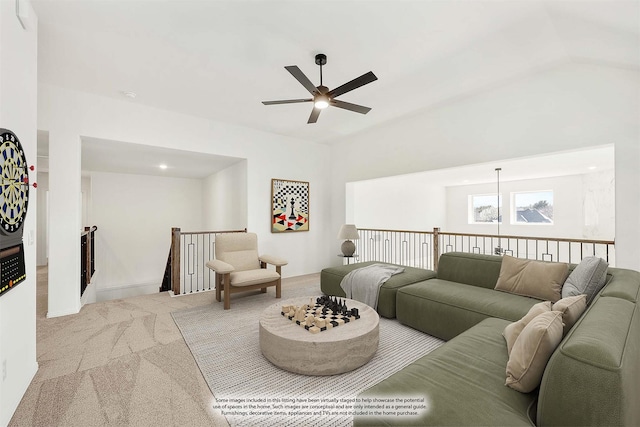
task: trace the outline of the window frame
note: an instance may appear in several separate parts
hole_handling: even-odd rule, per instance
[[[510,221],[511,225],[534,226],[551,226],[555,224],[554,215],[555,217],[554,198],[554,191],[551,189],[544,190],[536,190],[514,191],[510,193],[510,200],[511,216]],[[551,205],[554,210],[554,214],[552,217],[544,216],[550,219],[550,222],[534,222],[518,221],[518,208],[516,205],[516,196],[522,194],[530,194],[532,193],[551,193]],[[539,199],[542,200],[547,200],[545,199]]]
[[[502,197],[502,193],[481,193],[477,194],[468,194],[468,224],[479,225],[493,225],[498,224],[502,225],[504,222],[504,198]],[[475,221],[475,215],[474,198],[477,197],[488,197],[492,198],[494,202],[499,196],[499,207],[500,214],[498,221],[494,222],[484,221]],[[499,219],[502,217],[502,220]]]

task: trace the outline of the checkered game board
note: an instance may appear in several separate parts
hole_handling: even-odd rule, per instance
[[[346,314],[339,313],[335,313],[327,307],[325,311],[325,305],[317,303],[312,307],[306,305],[304,320],[295,320],[295,313],[301,308],[293,306],[284,306],[281,315],[312,333],[322,332],[345,324],[360,319],[360,314],[355,314],[350,311],[346,311]],[[285,312],[284,309],[288,307],[290,309]],[[307,321],[310,317],[312,319]]]

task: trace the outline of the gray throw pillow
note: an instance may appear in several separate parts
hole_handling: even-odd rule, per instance
[[[605,283],[608,266],[608,263],[599,257],[586,257],[581,262],[573,271],[566,280],[562,288],[562,298],[583,294],[587,294],[587,304],[589,304],[598,292],[601,290]]]

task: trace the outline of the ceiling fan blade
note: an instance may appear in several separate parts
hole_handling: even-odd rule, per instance
[[[331,100],[330,105],[351,111],[357,112],[362,114],[366,114],[372,109],[369,107],[367,107],[359,105],[338,100]]]
[[[311,98],[309,99],[295,99],[287,100],[267,101],[263,101],[261,102],[265,105],[288,104],[291,103],[295,103],[310,102],[314,100]]]
[[[371,72],[366,73],[361,76],[354,79],[328,92],[327,95],[332,98],[334,98],[340,95],[377,80],[377,78],[374,73],[370,71]]]
[[[309,118],[307,123],[310,124],[312,123],[316,123],[320,114],[321,111],[322,110],[314,107]]]
[[[285,69],[291,73],[311,94],[315,94],[317,90],[315,86],[312,83],[306,76],[297,66],[293,65],[294,66],[285,66]]]

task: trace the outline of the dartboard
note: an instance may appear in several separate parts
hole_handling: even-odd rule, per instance
[[[0,188],[0,230],[5,234],[11,234],[21,230],[27,212],[29,189],[28,169],[24,152],[20,142],[16,135],[11,131],[4,129],[0,129],[0,176],[2,180]]]

